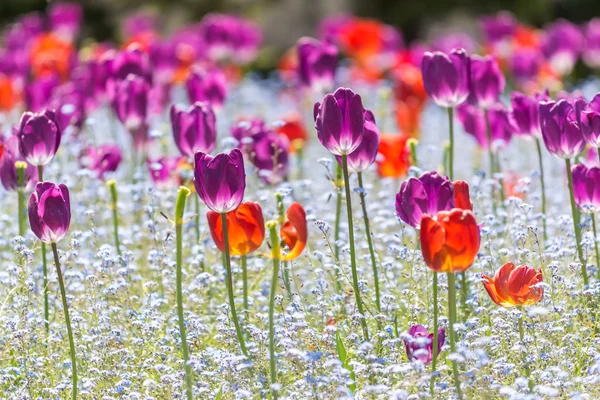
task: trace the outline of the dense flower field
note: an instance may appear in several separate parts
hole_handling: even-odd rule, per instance
[[[598,79],[574,80],[572,70],[580,59],[591,69],[600,66],[600,21],[579,26],[560,20],[540,30],[522,25],[506,12],[481,19],[482,39],[454,33],[431,43],[404,43],[399,30],[379,22],[352,17],[326,18],[314,38],[303,38],[281,58],[273,77],[254,75],[251,65],[263,48],[261,32],[250,20],[215,13],[166,37],[160,34],[152,17],[137,14],[123,25],[123,43],[96,43],[78,38],[82,17],[78,5],[54,4],[45,15],[27,14],[4,30],[0,60],[0,183],[0,399],[279,399],[556,398],[593,399],[600,397],[600,350],[598,316],[600,263],[595,217],[600,201],[600,100]]]

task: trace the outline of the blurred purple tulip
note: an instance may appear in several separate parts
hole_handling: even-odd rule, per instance
[[[52,2],[48,14],[49,14],[50,28],[56,33],[64,39],[72,43],[76,38],[79,32],[81,26],[83,15],[83,11],[81,5],[76,3],[62,3]]]
[[[575,201],[578,207],[593,207],[596,209],[600,208],[600,167],[588,167],[582,164],[577,165],[572,167],[572,171],[574,195]]]
[[[19,140],[19,151],[28,163],[37,166],[43,166],[49,163],[54,157],[60,145],[62,132],[56,115],[54,111],[47,110],[41,113],[35,113],[27,112],[22,115],[17,136]]]
[[[439,106],[447,108],[454,107],[464,102],[467,98],[469,94],[470,82],[470,60],[465,51],[461,49],[451,51],[449,55],[441,52],[427,53],[424,54],[421,65],[424,87],[429,95]]]
[[[209,59],[216,62],[231,60],[241,63],[245,63],[253,60],[257,52],[259,46],[262,40],[262,35],[259,28],[251,22],[232,15],[220,14],[213,13],[205,16],[202,20],[199,27],[202,36],[207,47],[206,51]]]
[[[583,60],[588,67],[595,69],[600,68],[600,18],[592,18],[587,24],[584,31],[585,39],[584,47],[582,53]]]
[[[73,126],[78,130],[80,130],[85,120],[86,111],[85,108],[86,96],[82,88],[80,88],[75,82],[68,82],[56,88],[53,92],[49,102],[51,107],[55,109],[61,129],[64,132],[69,126]]]
[[[148,54],[135,45],[131,45],[123,51],[112,51],[104,58],[103,63],[107,73],[106,84],[106,92],[111,102],[116,94],[117,87],[122,81],[127,80],[130,76],[135,76],[146,82],[148,86],[152,85],[152,70]]]
[[[155,185],[159,187],[169,187],[173,182],[175,173],[177,169],[180,158],[178,157],[160,157],[162,158],[154,159],[148,158],[146,162],[150,176]]]
[[[457,115],[459,120],[463,125],[465,132],[474,137],[481,148],[485,150],[489,148],[487,128],[485,117],[485,112],[477,107],[470,104],[464,104],[457,108]],[[492,141],[492,149],[495,150],[506,147],[510,141],[514,132],[514,128],[511,123],[508,112],[501,104],[498,103],[488,110],[487,110]]]
[[[519,92],[513,92],[511,95],[511,103],[512,109],[509,116],[515,131],[514,133],[521,136],[532,136],[537,138],[541,138],[541,131],[539,117],[539,105],[540,101],[550,101],[549,93],[546,90],[545,92],[538,93],[532,97]]]
[[[88,168],[96,172],[99,179],[104,179],[104,175],[108,172],[115,172],[118,168],[122,160],[122,154],[119,146],[108,144],[96,147],[89,147],[86,154],[88,161]]]
[[[580,28],[574,24],[564,19],[559,19],[546,27],[542,36],[542,41],[541,45],[544,55],[555,72],[562,76],[570,74],[573,69],[581,51],[583,46],[584,38]]]
[[[244,147],[252,164],[259,170],[258,174],[261,179],[267,183],[273,185],[278,183],[287,177],[289,169],[289,150],[290,144],[286,137],[278,134],[274,130],[267,129],[259,132],[251,137],[251,143]]]
[[[265,121],[259,118],[253,118],[249,119],[243,119],[231,127],[231,133],[234,138],[239,142],[239,145],[243,145],[244,140],[252,137],[268,129],[265,123]]]
[[[197,69],[189,75],[186,81],[186,87],[188,98],[190,103],[201,102],[206,102],[210,104],[213,109],[217,110],[223,107],[227,93],[227,83],[225,75],[220,69],[204,70],[199,70]]]
[[[417,360],[426,365],[431,364],[433,353],[433,333],[429,334],[428,330],[423,325],[414,325],[409,328],[408,334],[409,338],[404,338],[407,355],[409,361],[413,361]],[[444,344],[445,340],[445,329],[441,327],[438,331],[438,342],[437,355],[439,355]]]
[[[361,97],[350,89],[346,88],[339,88],[332,94],[327,94],[321,103],[316,103],[314,107],[314,117],[318,138],[325,148],[334,155],[346,155],[350,154],[358,148],[364,136],[364,109],[362,103]]]
[[[535,78],[538,74],[543,63],[543,58],[541,53],[537,49],[524,48],[522,49],[517,49],[509,55],[509,67],[511,75],[519,85],[521,85]]]
[[[471,57],[470,67],[471,75],[470,85],[471,89],[470,93],[475,103],[480,107],[487,109],[491,107],[497,102],[505,87],[505,78],[495,58],[489,55],[484,57],[476,56]]]
[[[182,109],[175,105],[171,107],[170,114],[172,130],[175,143],[182,155],[186,157],[191,157],[197,152],[209,153],[215,148],[216,142],[216,118],[214,113],[208,103],[196,102],[190,106],[187,110]]]
[[[568,159],[572,158],[579,154],[584,149],[586,144],[580,126],[580,116],[581,112],[585,106],[585,100],[579,99],[572,103],[567,100],[563,99],[557,102],[551,101],[546,102],[542,101],[539,105],[539,110],[540,122],[543,140],[549,152],[558,158]]]
[[[149,87],[147,82],[141,77],[132,74],[125,79],[116,83],[115,90],[112,102],[112,107],[116,115],[129,132],[135,131],[145,124],[147,116]]]
[[[130,15],[126,18],[122,26],[123,32],[124,37],[126,40],[145,33],[155,32],[157,30],[158,22],[156,17],[147,13],[138,13]]]
[[[349,15],[341,14],[342,15],[327,16],[321,19],[319,23],[318,31],[319,33],[318,37],[322,40],[331,43],[335,43],[339,36],[341,31],[350,23],[353,21],[353,17]]]
[[[199,198],[212,210],[219,213],[225,213],[236,209],[243,200],[246,183],[246,177],[244,168],[243,155],[239,149],[233,149],[229,154],[223,153],[219,153],[214,157],[205,153],[199,152],[195,154],[194,173],[194,184]]]
[[[396,197],[396,214],[405,223],[417,229],[420,227],[421,219],[424,214],[435,216],[440,211],[449,210],[455,207],[454,196],[454,185],[449,179],[440,175],[436,172],[425,172],[418,178],[410,178],[402,183],[399,191]]]
[[[326,42],[322,42],[312,38],[305,37],[298,40],[296,45],[298,57],[298,75],[303,86],[308,87],[318,92],[325,90],[331,89],[334,83],[335,73],[337,67],[338,49],[333,45]]]
[[[600,93],[595,95],[593,99],[589,102],[581,112],[580,117],[581,127],[581,131],[586,142],[591,146],[596,148],[600,147]]]
[[[480,25],[484,34],[485,41],[491,44],[495,44],[513,36],[519,23],[511,12],[502,11],[490,16],[485,16],[480,19]]]
[[[380,133],[375,121],[373,113],[369,110],[365,110],[364,117],[365,121],[364,126],[364,135],[359,147],[347,156],[348,168],[349,172],[353,173],[364,172],[368,167],[374,163],[378,154],[380,139]],[[342,161],[341,156],[336,156],[337,161],[342,165]]]
[[[36,185],[35,191],[31,195],[29,201],[28,210],[30,225],[33,232],[43,243],[56,243],[66,236],[70,226],[71,214],[69,192],[68,188],[63,184],[57,185],[51,182],[41,182]]]
[[[55,75],[51,74],[42,76],[33,81],[27,83],[24,88],[24,96],[26,109],[35,112],[39,112],[48,107],[54,89],[58,87],[59,83],[59,78]]]
[[[470,35],[460,32],[455,32],[453,33],[445,34],[441,36],[433,42],[432,46],[432,50],[437,51],[448,54],[452,52],[457,49],[463,49],[466,53],[470,53],[476,50],[478,46]]]
[[[15,166],[15,162],[20,161],[26,162],[19,149],[19,140],[17,136],[13,134],[3,144],[4,147],[2,156],[0,158],[0,181],[5,189],[9,191],[18,189],[18,182],[17,171]],[[38,181],[38,172],[36,166],[27,163],[27,168],[25,169],[24,178],[25,191],[30,192]]]

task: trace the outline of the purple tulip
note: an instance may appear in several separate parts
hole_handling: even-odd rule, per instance
[[[104,59],[104,67],[107,75],[106,82],[106,91],[109,99],[113,100],[116,95],[117,87],[121,81],[127,80],[131,76],[135,76],[140,78],[146,82],[149,87],[152,83],[152,72],[149,58],[146,52],[144,52],[135,45],[130,45],[126,50],[113,52]]]
[[[497,102],[505,87],[505,78],[497,62],[494,57],[488,55],[484,57],[476,56],[471,57],[471,62],[470,66],[471,70],[471,95],[475,103],[480,107],[487,109],[491,107]]]
[[[563,99],[557,102],[551,101],[546,102],[542,101],[539,105],[539,112],[542,135],[545,144],[549,152],[559,158],[568,159],[572,158],[579,154],[584,149],[586,144],[580,127],[579,116],[585,105],[585,100],[579,99],[572,103],[567,100]]]
[[[135,131],[145,124],[148,106],[148,97],[149,87],[147,82],[141,77],[134,75],[130,75],[124,80],[117,82],[112,103],[112,107],[119,119],[130,132]]]
[[[548,92],[537,93],[534,97],[531,97],[519,92],[513,92],[511,95],[511,100],[512,110],[510,113],[509,117],[516,134],[522,136],[532,136],[537,138],[541,138],[541,131],[539,119],[539,105],[540,101],[549,101],[550,99]]]
[[[319,23],[318,30],[318,36],[321,40],[326,41],[330,43],[335,43],[339,37],[341,31],[353,21],[353,17],[343,14],[338,15],[328,16],[321,19]]]
[[[86,96],[84,91],[74,82],[68,82],[56,88],[53,92],[49,102],[51,106],[55,109],[62,132],[68,127],[73,125],[77,130],[81,129],[85,120],[85,116]]]
[[[518,23],[513,14],[509,12],[500,12],[494,15],[482,17],[480,23],[486,42],[491,44],[495,44],[513,36],[516,30]]]
[[[50,74],[52,75],[46,75],[26,84],[24,90],[25,105],[28,110],[35,112],[39,112],[48,107],[53,90],[59,85],[59,80],[56,75]]]
[[[239,64],[247,64],[255,59],[259,48],[263,38],[260,28],[255,23],[241,18],[237,28],[237,33],[234,42],[234,49],[233,60]]]
[[[246,183],[246,177],[244,168],[243,155],[239,149],[233,149],[229,154],[223,153],[218,154],[214,157],[205,153],[199,152],[195,154],[194,175],[194,184],[198,195],[203,202],[212,210],[219,213],[225,213],[233,210],[237,208],[243,199]]]
[[[262,35],[259,28],[255,24],[235,16],[223,14],[208,14],[201,21],[199,28],[207,47],[206,51],[209,59],[216,62],[231,60],[241,63],[245,63],[253,59],[262,40]]]
[[[221,70],[213,69],[214,70],[206,71],[196,70],[190,74],[186,81],[186,87],[188,98],[190,103],[199,102],[206,102],[210,104],[213,109],[220,109],[224,104],[227,93],[227,83],[225,75]]]
[[[53,31],[66,40],[71,42],[74,41],[78,34],[81,26],[83,13],[82,10],[81,5],[74,3],[56,3],[56,2],[51,5],[49,12],[49,16],[50,26]]]
[[[3,153],[0,159],[0,181],[5,189],[9,191],[18,189],[18,183],[17,170],[15,166],[15,162],[20,161],[26,162],[19,150],[19,138],[15,135],[11,135],[3,145],[4,147]],[[25,191],[31,191],[37,182],[38,180],[38,172],[36,167],[28,163],[24,173],[24,179]]]
[[[28,211],[31,229],[36,236],[44,243],[56,243],[66,236],[70,226],[71,214],[69,193],[68,189],[64,184],[56,185],[51,182],[41,182],[36,185],[35,191],[31,195],[29,200]]]
[[[573,187],[575,201],[579,208],[588,207],[593,207],[597,210],[600,206],[600,167],[588,167],[582,164],[572,167]]]
[[[264,120],[257,118],[253,118],[249,119],[243,119],[238,122],[233,126],[231,128],[231,133],[234,138],[238,141],[239,145],[242,145],[245,139],[251,138],[256,135],[260,133],[269,129],[266,125]]]
[[[585,30],[585,41],[584,48],[582,52],[582,57],[587,66],[596,69],[600,68],[600,18],[592,18],[587,24]]]
[[[450,53],[458,49],[462,49],[466,52],[472,52],[476,50],[478,46],[470,35],[460,32],[453,32],[455,33],[446,34],[441,36],[434,41],[432,45],[432,50],[437,51],[444,53]]]
[[[424,85],[426,90],[435,103],[442,107],[448,108],[457,106],[465,101],[469,95],[470,79],[470,60],[465,51],[461,49],[459,50],[453,50],[449,55],[441,52],[425,53],[422,60],[421,67]]]
[[[216,140],[216,118],[214,113],[207,103],[196,102],[186,110],[181,109],[174,104],[171,108],[170,113],[173,135],[176,145],[183,156],[187,157],[191,157],[197,152],[209,153],[215,148]]]
[[[465,132],[474,137],[479,145],[482,149],[488,149],[489,147],[487,128],[484,111],[470,104],[464,104],[457,108],[457,115],[463,126]],[[512,136],[514,129],[509,118],[509,114],[500,103],[487,110],[493,149],[503,148],[507,146]]]
[[[574,67],[583,46],[583,35],[579,27],[572,23],[563,19],[560,19],[546,27],[544,32],[541,45],[544,55],[549,62],[553,70],[562,76],[570,74]]]
[[[362,103],[361,97],[350,89],[346,88],[339,88],[332,94],[327,94],[324,98],[322,103],[316,103],[314,107],[314,114],[315,126],[319,140],[328,151],[335,155],[346,155],[350,154],[358,148],[364,136],[364,109]]]
[[[349,172],[354,173],[363,172],[373,164],[378,154],[380,139],[380,133],[376,123],[372,112],[366,109],[364,115],[365,120],[364,127],[364,135],[362,140],[357,149],[348,155],[347,159]],[[337,161],[342,165],[342,161],[340,156],[336,156]]]
[[[595,95],[593,99],[586,106],[582,111],[580,115],[581,129],[584,139],[589,145],[596,148],[600,147],[600,93]]]
[[[265,129],[251,137],[251,143],[244,147],[252,164],[259,170],[258,176],[267,183],[272,185],[278,183],[287,177],[289,169],[289,150],[290,144],[286,137],[275,132],[269,129]]]
[[[511,74],[517,82],[517,83],[521,85],[535,78],[538,74],[543,63],[543,58],[541,53],[537,49],[524,48],[522,49],[517,49],[509,55],[509,68]]]
[[[326,42],[321,42],[315,39],[305,37],[298,40],[296,45],[298,57],[298,75],[303,86],[311,88],[316,91],[320,91],[330,89],[333,85],[337,65],[338,51],[335,46]]]
[[[123,34],[126,40],[144,33],[155,32],[157,29],[158,22],[156,17],[152,15],[145,13],[139,13],[128,16],[123,23]]]
[[[47,110],[42,113],[35,113],[27,112],[22,115],[17,136],[19,140],[19,149],[21,154],[26,160],[29,163],[36,166],[42,166],[48,164],[54,157],[59,147],[61,140],[61,131],[60,126],[54,111]]]
[[[396,214],[405,223],[412,226],[417,229],[420,227],[421,219],[424,214],[432,215],[436,215],[438,211],[449,210],[455,207],[454,198],[454,185],[449,179],[440,175],[436,172],[425,172],[418,178],[410,178],[402,183],[399,191],[396,197]]]
[[[99,179],[103,179],[105,174],[108,172],[115,172],[118,168],[122,160],[122,156],[120,148],[115,145],[108,144],[96,147],[89,147],[86,154],[88,161],[88,168],[96,172]]]
[[[417,360],[426,365],[430,364],[432,360],[433,342],[433,333],[429,334],[428,330],[423,325],[412,325],[408,332],[409,338],[404,338],[405,345],[408,359],[411,361]],[[441,327],[438,331],[438,343],[437,354],[438,356],[445,341],[445,329]]]
[[[150,176],[155,185],[162,187],[168,187],[172,182],[180,160],[180,157],[162,157],[157,159],[152,159],[148,158],[146,162]]]

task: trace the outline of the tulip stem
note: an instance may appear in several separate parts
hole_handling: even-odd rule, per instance
[[[454,159],[454,135],[453,118],[453,114],[454,110],[451,106],[448,109],[449,133],[449,137],[450,141],[449,145],[448,164],[448,175],[450,180],[454,181],[454,171],[453,167],[454,167],[453,163]]]
[[[491,128],[489,118],[488,110],[484,108],[484,113],[486,128],[487,142],[488,146],[489,166],[489,175],[493,180],[494,169],[495,165],[494,156],[492,145],[492,139]]]
[[[374,279],[376,302],[377,311],[381,312],[380,292],[376,258],[373,243],[370,227],[369,219],[366,204],[366,193],[364,192],[364,188],[362,176],[362,171],[357,173],[359,186],[361,189],[360,196],[366,235],[369,249],[371,262],[373,271]]]
[[[541,146],[541,142],[539,138],[535,138],[537,150],[540,173],[541,195],[541,200],[542,202],[541,207],[541,211],[544,217],[542,217],[544,241],[547,241],[548,237],[547,236],[546,208],[546,203],[545,184],[544,173],[543,160]]]
[[[434,271],[433,274],[433,327],[432,360],[432,370],[430,384],[430,391],[432,398],[434,394],[435,379],[436,377],[436,371],[438,351],[438,309],[438,273]]]
[[[49,332],[49,303],[47,269],[46,244],[43,241],[41,244],[42,259],[43,273],[43,283],[44,305],[44,320],[46,331]],[[43,183],[43,166],[38,164],[38,181]]]
[[[275,301],[275,296],[278,283],[278,275],[280,264],[280,247],[279,238],[277,232],[277,221],[269,221],[267,224],[267,228],[269,229],[271,246],[271,252],[273,260],[273,267],[270,292],[269,309],[269,340],[270,374],[271,387],[273,399],[277,400],[277,392],[272,388],[277,382],[277,365],[275,357],[274,319]]]
[[[468,282],[466,274],[466,271],[465,271],[460,272],[461,283],[460,281],[461,291],[461,306],[463,313],[464,321],[466,321],[468,317],[467,303],[468,295]]]
[[[15,164],[17,173],[17,181],[18,187],[17,191],[18,201],[18,221],[19,235],[24,237],[25,231],[25,218],[24,220],[25,212],[25,201],[24,188],[25,186],[24,181],[24,177],[25,169],[26,165],[22,165],[18,162]]]
[[[335,257],[339,262],[339,250],[340,228],[341,211],[342,201],[342,193],[338,184],[342,178],[342,169],[339,163],[335,162],[336,168],[335,176],[335,180],[334,184],[337,192],[336,203],[335,225],[334,232],[334,247]]]
[[[192,387],[192,371],[189,362],[189,351],[187,341],[184,318],[183,307],[182,278],[183,248],[182,232],[183,230],[183,218],[187,196],[191,193],[187,187],[180,187],[176,201],[175,214],[176,246],[176,294],[178,318],[179,328],[184,362],[184,366],[186,377],[186,394],[188,400],[192,400],[193,396]]]
[[[248,294],[248,284],[247,263],[247,256],[242,254],[241,259],[241,264],[243,279],[243,302],[244,308],[245,310],[249,310]]]
[[[456,296],[455,277],[453,272],[447,272],[448,284],[448,296],[449,334],[451,353],[456,353],[456,344],[457,338],[454,329],[454,325],[456,322]],[[455,386],[459,400],[462,400],[462,394],[460,386],[460,378],[456,359],[451,360]]]
[[[111,204],[113,224],[114,237],[115,241],[115,245],[117,253],[121,258],[122,254],[120,246],[118,217],[118,208],[117,210],[118,195],[116,185],[116,181],[110,179],[107,183],[111,196]]]
[[[363,306],[359,290],[354,238],[353,218],[352,211],[350,187],[347,158],[347,154],[342,155],[342,167],[344,179],[346,199],[348,226],[349,240],[351,264],[353,283],[353,288],[359,314],[361,314],[361,323],[365,341],[369,341],[369,334],[365,315],[363,311]]]
[[[68,308],[65,288],[56,243],[51,243],[58,278],[65,317],[65,320],[70,349],[70,355],[72,366],[72,399],[76,400],[77,396],[77,383],[78,381],[77,376],[76,353]]]
[[[594,236],[595,253],[596,257],[597,273],[599,278],[598,278],[600,281],[600,254],[597,237],[596,221],[595,216],[595,212],[591,214],[592,225]]]
[[[239,322],[235,306],[234,290],[233,285],[233,278],[231,264],[228,231],[226,213],[221,213],[221,218],[224,243],[224,261],[226,272],[226,284],[228,295],[229,304],[231,309],[232,319],[235,327],[238,340],[242,352],[247,359],[248,356],[242,331]]]
[[[571,162],[569,158],[565,159],[566,165],[569,189],[571,206],[573,221],[576,242],[576,246],[579,259],[581,266],[583,280],[586,287],[589,282],[588,278],[586,265],[581,244],[581,235],[579,223],[579,216],[575,202],[574,197],[573,179],[572,177]]]
[[[196,240],[197,238],[196,243],[200,243],[200,205],[199,196],[194,196],[195,198],[195,211],[196,213],[195,222]]]

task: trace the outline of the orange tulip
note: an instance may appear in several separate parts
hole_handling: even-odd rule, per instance
[[[258,203],[252,202],[244,202],[236,209],[226,214],[228,232],[229,246],[231,255],[235,255],[240,256],[250,254],[260,247],[264,239],[265,233],[265,225],[261,207]],[[210,229],[213,240],[222,253],[224,250],[224,243],[221,216],[218,212],[208,211],[207,216]]]
[[[289,152],[294,153],[298,150],[303,148],[306,141],[308,137],[303,123],[300,116],[297,114],[293,114],[283,118],[283,123],[279,126],[276,129],[279,134],[286,136],[290,144]]]
[[[454,188],[454,199],[456,208],[459,208],[465,210],[473,210],[472,203],[470,199],[469,186],[467,182],[461,180],[453,182]]]
[[[378,174],[382,177],[390,177],[401,178],[406,175],[410,166],[410,151],[407,145],[408,136],[400,134],[399,135],[387,134],[380,134],[380,142],[379,151],[377,159],[377,168]]]
[[[542,299],[544,291],[538,284],[543,282],[541,269],[536,271],[535,269],[526,265],[516,266],[510,262],[503,265],[496,273],[493,279],[485,275],[482,275],[484,287],[492,300],[497,304],[503,307],[511,307],[529,305],[537,303]]]
[[[48,74],[58,74],[64,80],[68,79],[69,73],[73,62],[74,50],[72,44],[61,39],[58,35],[52,33],[49,33],[38,36],[34,41],[31,47],[30,55],[31,67],[33,75],[37,77]]]
[[[14,106],[16,102],[16,94],[13,85],[13,83],[9,77],[1,73],[0,74],[0,111],[6,111],[11,110]]]
[[[308,233],[307,228],[306,214],[304,209],[300,203],[294,202],[289,207],[286,214],[286,220],[283,224],[280,230],[280,236],[289,249],[289,252],[281,257],[281,260],[288,261],[297,258],[302,252],[306,246]]]
[[[340,42],[342,47],[349,56],[356,59],[360,62],[365,62],[371,57],[377,54],[381,49],[383,45],[382,41],[384,25],[377,20],[363,19],[356,18],[352,22],[347,24],[340,32]]]
[[[398,125],[403,133],[405,133],[412,137],[418,137],[420,126],[420,120],[422,111],[427,100],[428,96],[424,88],[421,70],[409,62],[401,61],[393,68],[394,86],[394,95],[396,106],[395,114]]]
[[[430,269],[437,272],[462,272],[470,267],[476,256],[480,246],[480,235],[478,226],[472,211],[454,208],[450,211],[441,211],[433,218],[427,214],[423,216],[421,220],[420,239],[423,257]]]

